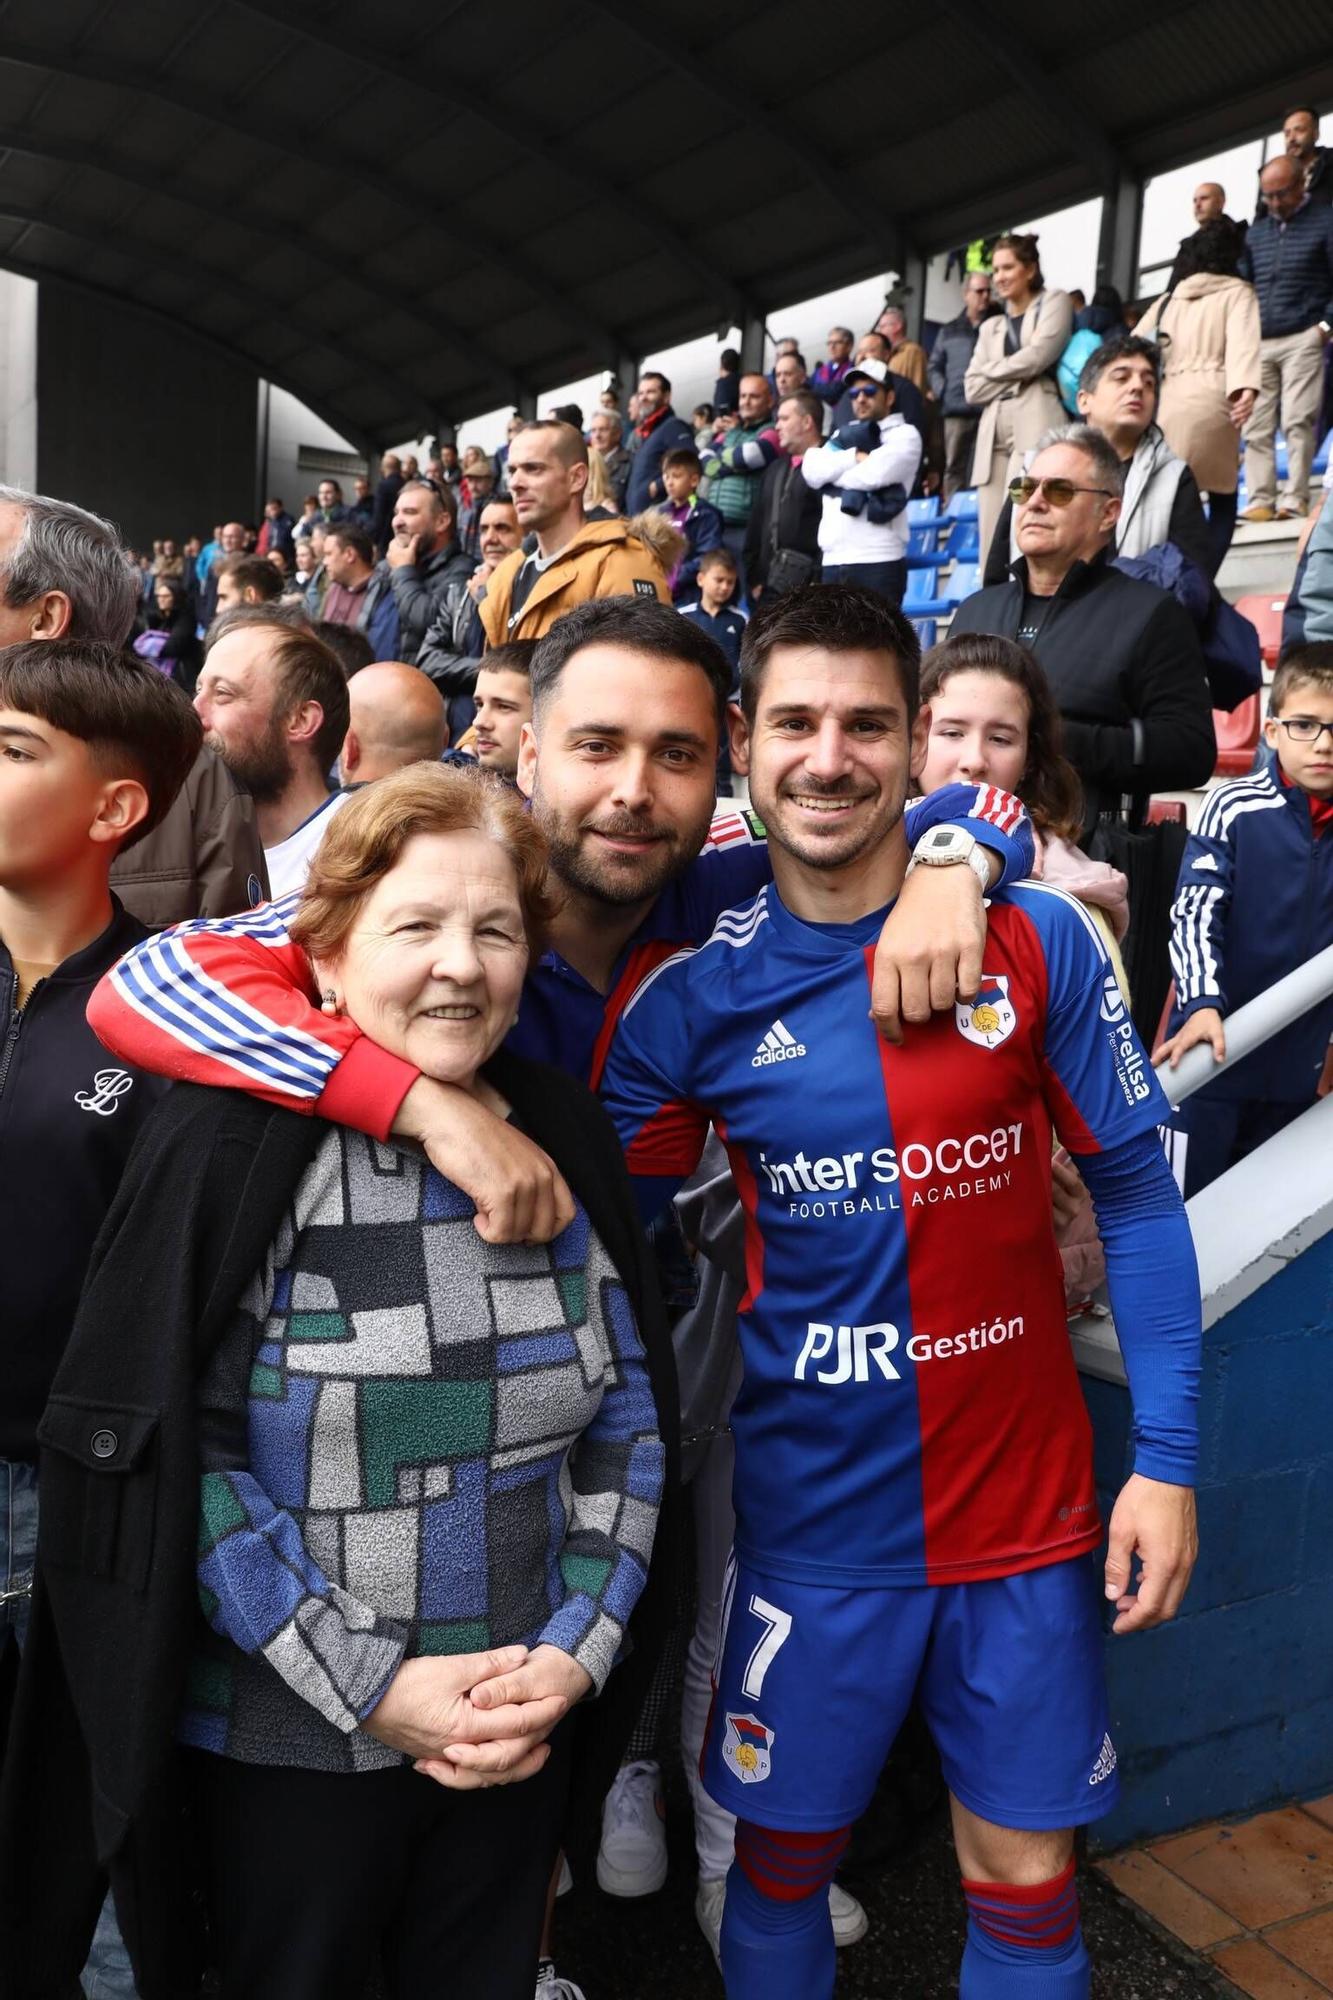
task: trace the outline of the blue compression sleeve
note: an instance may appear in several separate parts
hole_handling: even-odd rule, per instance
[[[1134,1412],[1135,1470],[1143,1476],[1174,1484],[1193,1485],[1197,1469],[1197,1417],[1202,1337],[1200,1289],[1196,1256],[1184,1206],[1157,1134],[1148,1132],[1100,1154],[1079,1155],[1076,1162],[1090,1192],[1104,1248],[1111,1305],[1130,1384]]]

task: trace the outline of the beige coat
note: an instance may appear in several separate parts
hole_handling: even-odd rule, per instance
[[[1218,274],[1196,274],[1180,279],[1168,302],[1165,293],[1149,309],[1135,330],[1146,335],[1160,327],[1163,334],[1163,384],[1157,418],[1172,450],[1189,464],[1201,491],[1228,494],[1237,491],[1239,436],[1227,413],[1227,398],[1238,390],[1260,388],[1260,319],[1255,291],[1245,280]]]
[[[1056,386],[1054,372],[1072,331],[1072,310],[1067,293],[1049,289],[1038,295],[1023,315],[1020,352],[1005,355],[1006,313],[982,321],[963,389],[968,401],[983,406],[975,448],[973,475],[976,484],[984,487],[991,475],[997,415],[1002,398],[1007,402],[1013,424],[1012,447],[1016,455],[1031,450],[1045,429],[1070,421]]]

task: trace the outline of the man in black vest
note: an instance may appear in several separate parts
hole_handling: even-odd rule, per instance
[[[1216,749],[1205,665],[1192,620],[1170,594],[1111,567],[1107,557],[1121,509],[1125,471],[1112,445],[1093,428],[1077,423],[1046,433],[1026,475],[1011,486],[1020,552],[1009,581],[983,589],[960,605],[950,632],[988,632],[1008,636],[1031,648],[1044,668],[1064,720],[1064,749],[1084,784],[1086,833],[1127,795],[1139,820],[1152,791],[1201,786],[1212,772]]]
[[[800,466],[804,453],[822,442],[823,403],[810,389],[802,389],[784,397],[778,408],[776,423],[782,454],[766,468],[748,526],[745,547],[745,569],[753,597],[770,590],[777,595],[804,582],[818,580],[820,569],[818,534],[823,498],[801,477]]]

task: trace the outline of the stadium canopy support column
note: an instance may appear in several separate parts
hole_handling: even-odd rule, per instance
[[[741,364],[745,372],[764,373],[766,325],[764,314],[753,306],[747,304],[741,324]]]
[[[530,420],[538,416],[536,392],[525,388],[520,394],[517,406],[519,415],[526,420]]]
[[[907,338],[917,341],[922,339],[926,286],[926,260],[918,251],[904,244],[900,288],[903,294],[903,309],[907,322]]]
[[[1113,284],[1126,302],[1138,295],[1138,260],[1142,209],[1143,183],[1137,176],[1121,175],[1104,189],[1096,275],[1096,284]]]
[[[622,411],[627,410],[629,399],[637,386],[640,364],[639,359],[632,354],[621,353],[617,358],[614,370],[614,380],[619,390]]]

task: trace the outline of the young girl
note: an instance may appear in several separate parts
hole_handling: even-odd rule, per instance
[[[945,641],[925,654],[921,675],[921,700],[932,712],[925,758],[915,777],[922,794],[951,782],[988,783],[1016,794],[1028,808],[1036,843],[1035,875],[1077,897],[1088,908],[1102,933],[1123,993],[1130,996],[1119,948],[1128,924],[1127,880],[1122,873],[1083,854],[1076,843],[1083,816],[1078,776],[1062,753],[1060,718],[1042,669],[1029,649],[998,635],[968,633]],[[1060,1152],[1055,1176],[1056,1220],[1069,1304],[1081,1303],[1104,1277],[1104,1264],[1088,1197],[1066,1154]]]

